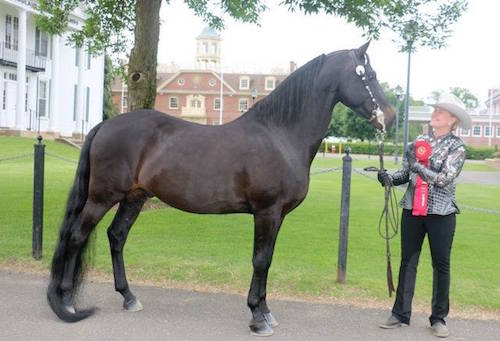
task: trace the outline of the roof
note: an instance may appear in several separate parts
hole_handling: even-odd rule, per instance
[[[263,74],[231,73],[223,73],[224,83],[236,92],[241,92],[250,93],[255,88],[258,94],[265,94],[271,92],[265,88],[265,84],[266,78],[275,78],[275,88],[289,75]],[[174,79],[176,75],[184,73],[213,73],[218,78],[220,78],[220,74],[210,70],[181,70],[175,73],[157,73],[157,88],[164,88],[170,81]],[[120,92],[122,88],[122,79],[118,77],[113,80],[111,87],[112,92]],[[245,90],[240,90],[239,86],[241,77],[249,77],[249,89]]]
[[[220,39],[220,34],[215,31],[215,30],[208,26],[206,26],[197,38],[198,39],[206,38],[215,39]]]

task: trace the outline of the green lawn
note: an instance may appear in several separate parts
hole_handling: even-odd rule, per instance
[[[382,204],[383,190],[375,181],[354,173],[352,186],[346,285],[337,285],[336,278],[341,172],[312,175],[309,195],[302,205],[287,217],[280,233],[269,278],[269,291],[286,295],[306,295],[352,299],[375,299],[388,302],[385,279],[385,249],[383,240],[378,236],[376,224]],[[198,215],[186,213],[170,208],[142,212],[131,233],[124,252],[129,278],[161,282],[165,280],[186,283],[222,287],[244,292],[248,289],[251,276],[251,259],[253,236],[252,217],[248,215]],[[500,250],[497,245],[500,240],[500,216],[464,209],[459,216],[452,257],[452,279],[451,298],[453,307],[500,310]],[[13,262],[31,267],[36,263],[31,260],[31,236],[33,168],[32,157],[0,162],[0,264]],[[46,159],[44,234],[44,257],[40,266],[47,269],[76,165],[48,155]],[[481,186],[461,184],[458,188],[458,201],[468,205],[500,210],[498,198],[500,186]],[[432,286],[432,271],[428,245],[425,241],[418,274],[415,302],[426,305],[430,302]],[[95,267],[107,273],[112,273],[108,243],[105,230],[113,217],[110,212],[97,228]],[[27,139],[0,137],[0,160],[6,157],[32,152],[33,141]],[[74,160],[78,155],[78,151],[60,144],[48,141],[46,151]],[[340,159],[317,159],[312,168],[331,168],[340,166]],[[393,270],[396,278],[399,259],[399,238],[391,241],[393,256]],[[377,165],[375,158],[371,160],[353,161],[354,167],[361,168],[367,165]]]

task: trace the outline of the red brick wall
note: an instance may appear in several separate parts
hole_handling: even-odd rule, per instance
[[[186,103],[187,96],[198,94],[205,98],[205,106],[207,117],[207,124],[211,125],[219,122],[219,109],[214,109],[214,99],[219,97],[220,87],[220,81],[213,73],[201,72],[194,73],[190,72],[182,72],[170,81],[156,96],[155,105],[155,109],[159,111],[164,112],[176,117],[180,117],[182,108]],[[222,119],[223,123],[229,122],[241,116],[242,112],[239,109],[239,100],[243,98],[247,98],[248,109],[254,104],[251,95],[236,95],[229,87],[224,86],[224,93],[223,114]],[[117,91],[113,93],[113,101],[119,110],[121,109],[121,91]],[[173,96],[178,97],[178,109],[173,109],[169,108],[169,98]],[[177,82],[181,77],[185,82],[181,85]],[[255,102],[266,96],[262,95],[256,98]],[[213,79],[215,83],[212,87],[209,83]],[[160,86],[164,84],[157,84]]]

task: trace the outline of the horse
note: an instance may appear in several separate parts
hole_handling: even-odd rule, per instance
[[[96,309],[75,309],[74,302],[85,268],[83,257],[91,233],[106,212],[119,203],[117,212],[107,231],[111,252],[115,288],[124,298],[123,308],[129,311],[141,311],[142,305],[130,289],[126,278],[123,251],[127,236],[147,199],[154,196],[171,206],[184,211],[201,214],[249,213],[254,216],[253,272],[247,302],[252,315],[249,327],[252,334],[262,336],[271,335],[277,323],[266,302],[266,288],[268,274],[278,233],[285,217],[303,201],[308,191],[310,167],[328,127],[335,104],[341,102],[372,123],[375,128],[381,129],[391,124],[394,114],[370,64],[366,52],[369,42],[359,48],[320,55],[292,73],[270,94],[256,103],[244,114],[234,121],[218,126],[209,126],[188,122],[154,110],[137,110],[100,123],[89,132],[82,148],[73,185],[67,203],[51,265],[51,273],[47,293],[48,304],[58,317],[67,322],[75,322],[90,316]]]

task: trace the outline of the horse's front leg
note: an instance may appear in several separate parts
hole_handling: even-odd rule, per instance
[[[278,324],[271,314],[266,302],[266,287],[268,271],[271,265],[274,248],[277,236],[282,222],[281,209],[273,209],[275,210],[260,211],[254,214],[254,241],[253,264],[254,270],[248,297],[248,305],[252,313],[252,319],[250,323],[250,327],[252,334],[262,336],[273,335],[272,327]]]

